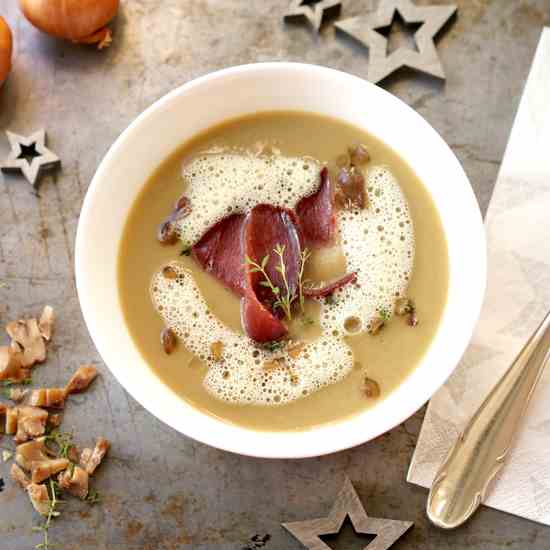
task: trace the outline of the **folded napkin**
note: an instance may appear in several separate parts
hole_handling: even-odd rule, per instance
[[[444,386],[432,399],[428,408],[407,477],[408,481],[426,487],[430,487],[437,469],[466,423],[507,368],[550,308],[550,28],[546,28],[542,34],[506,150],[486,219],[488,242],[488,287],[480,319],[469,347],[456,370]],[[550,525],[550,368],[547,368],[533,398],[513,448],[485,503],[494,508]]]

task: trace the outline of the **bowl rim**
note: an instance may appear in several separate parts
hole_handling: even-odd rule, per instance
[[[467,176],[451,149],[433,127],[420,115],[400,99],[379,87],[354,75],[322,66],[290,62],[267,62],[235,66],[219,70],[192,80],[176,88],[159,99],[137,116],[119,136],[101,161],[87,191],[80,214],[75,243],[75,275],[77,291],[84,319],[93,342],[106,365],[124,389],[149,412],[180,433],[211,446],[242,455],[266,458],[303,458],[324,455],[354,447],[380,436],[403,422],[421,408],[442,385],[455,369],[470,340],[481,309],[485,291],[487,271],[486,238],[480,210]],[[93,231],[92,217],[97,198],[108,179],[107,174],[118,155],[123,155],[126,143],[150,117],[168,108],[173,101],[219,79],[236,78],[254,72],[267,74],[271,71],[307,72],[315,78],[327,77],[350,85],[375,88],[385,102],[407,112],[424,131],[432,134],[446,152],[456,174],[466,185],[462,186],[463,199],[471,211],[468,230],[477,238],[472,240],[472,253],[475,275],[469,277],[478,285],[470,289],[463,319],[467,324],[449,346],[448,368],[435,371],[424,389],[409,400],[408,406],[398,411],[391,410],[377,426],[363,426],[360,421],[368,411],[331,423],[325,424],[303,431],[258,431],[228,423],[196,408],[179,396],[182,410],[192,422],[182,422],[160,410],[158,404],[151,398],[147,388],[141,387],[137,380],[124,379],[122,370],[118,366],[117,357],[106,345],[99,312],[93,297],[93,285],[86,270],[87,254],[86,244]],[[159,383],[175,397],[174,392],[159,379]],[[406,384],[407,380],[391,393],[384,401]],[[361,429],[351,430],[352,423]],[[424,362],[423,358],[415,370]]]

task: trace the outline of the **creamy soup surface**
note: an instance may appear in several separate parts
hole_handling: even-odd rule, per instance
[[[333,119],[300,112],[259,113],[220,124],[184,144],[159,166],[142,188],[126,222],[119,253],[119,293],[128,329],[148,365],[167,386],[195,407],[222,420],[257,430],[301,430],[341,420],[378,404],[415,369],[433,339],[446,305],[448,280],[448,253],[442,225],[429,193],[409,166],[389,147],[357,128]],[[349,148],[361,144],[370,157],[357,167],[365,181],[366,209],[340,205],[336,211],[336,234],[333,244],[310,250],[311,255],[304,263],[303,286],[321,286],[353,272],[357,280],[339,289],[330,298],[303,299],[303,309],[296,294],[289,317],[284,319],[289,331],[283,345],[258,345],[248,338],[242,328],[240,297],[203,269],[188,249],[211,227],[231,213],[246,212],[256,205],[265,203],[292,209],[300,199],[318,190],[320,170],[327,165],[334,189]],[[174,245],[159,244],[158,228],[182,195],[190,200],[191,213],[177,223],[180,240]],[[169,327],[178,341],[171,354],[165,353],[159,335]],[[168,265],[174,278],[163,276]]]

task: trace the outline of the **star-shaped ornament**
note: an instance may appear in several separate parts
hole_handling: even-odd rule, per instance
[[[358,41],[369,49],[368,80],[374,83],[379,82],[401,67],[408,67],[442,79],[446,77],[435,47],[434,38],[455,13],[457,9],[456,5],[438,6],[416,6],[409,0],[381,0],[377,11],[372,14],[351,18],[335,23],[337,29]],[[418,51],[402,47],[388,54],[388,39],[376,30],[391,26],[396,11],[407,24],[421,24],[414,36]]]
[[[360,534],[375,535],[375,538],[364,548],[370,550],[387,550],[412,527],[413,522],[369,517],[366,512],[350,480],[347,476],[344,485],[328,516],[324,518],[282,524],[285,528],[309,550],[330,550],[329,546],[318,537],[338,533],[348,516],[356,533]]]
[[[21,173],[33,187],[36,187],[39,178],[43,171],[55,169],[60,167],[61,163],[60,159],[50,150],[46,146],[46,133],[44,129],[40,129],[29,137],[24,137],[9,131],[5,131],[11,146],[11,150],[7,158],[0,166],[0,170],[5,173]]]
[[[303,20],[307,20],[314,30],[318,32],[325,21],[339,16],[341,9],[342,0],[293,0],[284,16],[284,21],[294,22],[298,22]]]

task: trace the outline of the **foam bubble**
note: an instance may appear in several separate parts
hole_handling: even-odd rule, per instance
[[[391,315],[396,298],[405,295],[414,260],[414,235],[413,224],[406,199],[396,179],[386,166],[373,166],[368,171],[366,181],[369,203],[369,207],[363,210],[357,209],[341,211],[338,216],[339,239],[346,262],[348,272],[357,272],[357,280],[355,285],[347,285],[335,293],[333,303],[321,302],[321,323],[324,330],[329,331],[340,328],[348,335],[361,333],[367,331],[372,320],[380,315],[380,309]],[[358,330],[356,322],[352,330],[347,330],[346,319],[357,319],[361,326]]]
[[[309,158],[299,158],[276,155],[271,156],[246,154],[229,151],[201,154],[184,165],[182,173],[186,185],[185,194],[190,201],[192,212],[178,223],[177,230],[183,241],[190,244],[195,243],[213,225],[231,213],[246,212],[258,204],[267,203],[282,207],[293,208],[299,200],[315,191],[318,187],[320,166],[316,160]]]
[[[252,340],[244,335],[233,332],[216,319],[209,310],[190,272],[174,261],[169,265],[177,272],[177,279],[166,279],[160,271],[154,276],[151,286],[152,300],[167,325],[171,327],[189,350],[206,363],[208,370],[204,383],[208,391],[220,399],[234,403],[246,404],[277,405],[287,403],[314,392],[345,377],[353,366],[353,355],[351,349],[342,339],[327,335],[304,346],[296,359],[285,354],[284,362],[276,362],[277,354],[256,346]],[[222,361],[214,361],[209,350],[214,342],[223,342]]]
[[[414,229],[407,202],[396,179],[386,166],[371,166],[365,174],[369,204],[367,209],[342,210],[338,214],[339,239],[349,272],[357,271],[357,282],[337,291],[331,303],[320,300],[322,334],[315,342],[307,343],[298,357],[294,359],[285,354],[285,361],[269,369],[264,368],[265,364],[273,365],[274,354],[259,347],[245,335],[232,332],[211,314],[191,274],[176,262],[171,264],[178,274],[176,279],[166,279],[160,270],[154,277],[151,287],[152,301],[167,325],[173,329],[188,349],[207,364],[208,370],[203,385],[214,396],[231,403],[271,405],[288,403],[344,378],[353,369],[354,357],[344,337],[365,333],[382,308],[391,315],[396,297],[405,295],[414,260]],[[320,165],[314,160],[279,156],[256,156],[224,152],[198,156],[184,167],[183,174],[187,184],[185,194],[190,198],[193,212],[180,222],[179,230],[185,241],[194,242],[215,223],[232,212],[244,212],[261,203],[269,203],[292,208],[300,199],[318,189]],[[215,342],[223,342],[223,361],[217,362],[210,355],[210,346]]]

